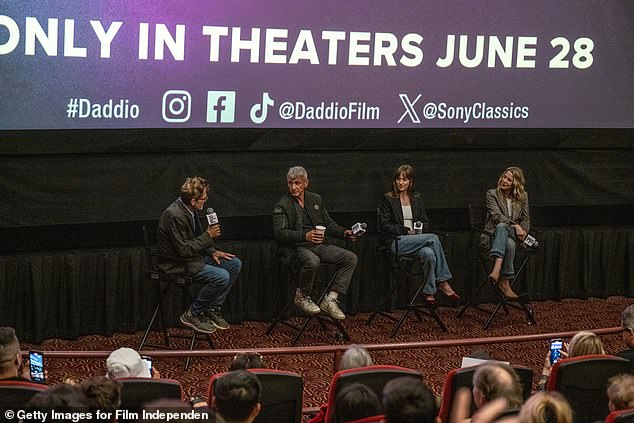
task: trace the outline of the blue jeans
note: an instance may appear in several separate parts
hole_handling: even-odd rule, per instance
[[[446,281],[452,278],[451,274],[448,267],[442,245],[437,235],[426,233],[425,234],[405,235],[400,236],[392,245],[392,250],[396,252],[396,243],[398,243],[398,253],[404,255],[412,255],[418,257],[423,264],[424,278],[424,282],[423,293],[429,295],[435,294],[437,290],[436,285],[441,282]]]
[[[193,281],[205,283],[191,306],[191,312],[196,315],[206,309],[215,308],[219,309],[224,302],[241,269],[242,263],[239,258],[234,257],[230,260],[222,259],[219,265],[210,257],[205,257],[205,265],[202,270],[193,276]]]
[[[516,248],[516,238],[515,231],[508,223],[500,223],[496,225],[491,242],[490,253],[490,257],[499,258],[503,259],[501,271],[501,277],[505,279],[510,279],[514,277],[514,260]]]

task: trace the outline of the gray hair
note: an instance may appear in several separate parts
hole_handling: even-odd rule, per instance
[[[308,176],[307,172],[304,167],[300,166],[293,166],[288,170],[287,177],[288,180],[293,179],[299,178],[301,177],[308,180]]]
[[[622,315],[622,324],[623,328],[625,328],[634,329],[634,304],[632,304],[623,310]]]
[[[18,354],[20,354],[20,345],[14,329],[11,327],[0,327],[0,370],[5,371],[9,369],[12,365],[14,357]]]
[[[342,356],[339,367],[339,370],[345,370],[362,367],[370,366],[374,364],[372,359],[369,353],[366,349],[355,344],[352,344],[344,353]]]

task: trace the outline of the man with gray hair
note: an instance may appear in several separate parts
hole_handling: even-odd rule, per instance
[[[346,293],[357,262],[357,256],[352,252],[334,245],[328,244],[324,234],[336,236],[354,241],[356,237],[351,230],[338,225],[328,214],[320,195],[306,190],[309,184],[307,171],[302,166],[294,166],[289,169],[287,176],[288,193],[275,204],[273,214],[274,235],[280,246],[280,252],[283,262],[288,264],[293,257],[300,263],[299,286],[296,291],[295,304],[307,314],[317,314],[322,310],[334,318],[341,320],[346,318],[338,304],[338,295]],[[318,307],[310,298],[312,287],[316,272],[321,262],[334,264],[337,268],[332,289]]]
[[[634,373],[634,304],[630,304],[622,313],[621,319],[622,327],[622,337],[624,344],[629,348],[616,354],[618,356],[629,360],[631,364],[632,368],[632,373]]]

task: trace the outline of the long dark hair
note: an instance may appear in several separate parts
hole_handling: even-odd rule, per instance
[[[393,177],[392,184],[392,189],[389,194],[392,198],[399,198],[399,193],[398,188],[396,183],[396,179],[402,174],[404,177],[410,181],[407,191],[410,200],[412,199],[414,191],[414,172],[412,166],[406,164],[398,167],[395,172]]]

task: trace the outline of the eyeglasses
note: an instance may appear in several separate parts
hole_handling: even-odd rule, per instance
[[[634,332],[634,329],[632,328],[622,328],[622,333],[633,332]]]

